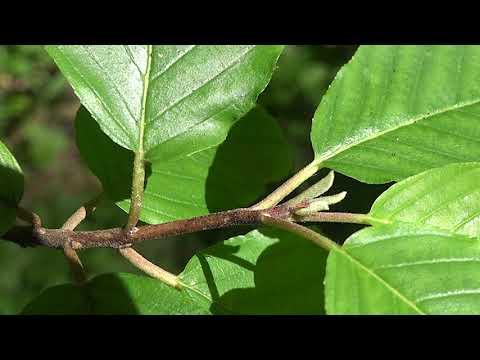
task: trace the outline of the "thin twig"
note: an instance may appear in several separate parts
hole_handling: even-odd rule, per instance
[[[167,271],[152,263],[146,259],[132,248],[122,248],[118,251],[133,265],[154,278],[155,278],[174,288],[178,289],[182,288],[181,284],[177,276]]]
[[[66,221],[63,225],[61,229],[73,230],[88,216],[94,212],[98,203],[102,199],[102,194],[91,200],[86,203],[81,207],[74,212]]]
[[[74,284],[80,286],[86,283],[88,279],[82,263],[76,251],[67,243],[63,246],[63,251],[69,265],[71,271]]]
[[[268,215],[262,215],[261,221],[263,224],[278,228],[298,235],[311,241],[328,251],[339,247],[337,244],[328,238],[320,234],[301,225],[280,218],[276,218]]]
[[[250,208],[242,208],[205,215],[183,220],[178,220],[166,223],[129,228],[116,228],[92,231],[74,232],[71,225],[61,229],[45,229],[41,227],[15,227],[5,234],[3,238],[17,243],[22,246],[29,246],[42,245],[57,248],[64,248],[66,243],[74,250],[98,247],[118,248],[122,254],[132,257],[132,263],[138,263],[142,267],[162,278],[165,273],[152,270],[156,265],[150,263],[133,250],[124,250],[142,241],[156,239],[202,231],[240,225],[253,225],[264,224],[281,228],[300,235],[309,239],[328,250],[337,245],[327,238],[303,226],[296,224],[296,222],[337,222],[365,224],[380,224],[386,222],[381,219],[375,219],[365,214],[315,212],[322,206],[317,206],[322,200],[326,204],[336,203],[344,197],[344,193],[331,196],[315,198],[328,189],[333,181],[333,172],[303,193],[294,200],[295,204],[288,202],[280,205],[265,207],[282,200],[293,188],[314,174],[318,169],[318,164],[312,163],[270,195],[263,201]],[[74,225],[84,218],[87,210],[80,209],[65,223]],[[31,239],[24,240],[25,234],[30,234]]]
[[[25,247],[41,245],[53,248],[63,248],[65,242],[69,242],[74,250],[100,247],[111,248],[121,248],[131,246],[142,241],[157,239],[212,229],[216,229],[238,225],[259,224],[261,213],[265,211],[271,212],[278,216],[288,217],[290,215],[283,206],[279,206],[268,210],[261,210],[239,209],[215,213],[207,215],[155,225],[146,225],[139,227],[135,231],[129,232],[122,228],[115,228],[91,231],[75,231],[63,229],[48,229],[42,228],[36,229],[30,226],[15,226],[6,233],[3,238]]]
[[[17,208],[17,216],[18,218],[31,224],[36,228],[40,228],[42,225],[41,218],[35,213],[23,208],[19,206]]]
[[[69,242],[74,250],[100,247],[111,248],[122,248],[131,246],[143,241],[158,239],[208,230],[241,225],[255,225],[262,224],[262,216],[268,216],[295,224],[291,221],[310,221],[314,219],[294,215],[301,204],[295,207],[289,207],[281,205],[265,210],[238,209],[215,213],[183,220],[179,220],[161,224],[139,226],[135,232],[128,232],[121,228],[115,228],[91,231],[75,231],[60,229],[51,229],[16,226],[2,236],[6,240],[14,242],[24,247],[40,245],[55,248],[63,248],[65,243]],[[369,224],[385,222],[380,219],[373,219],[363,214],[351,214],[322,212],[315,215],[315,221],[320,222],[345,222]]]
[[[70,268],[75,285],[84,285],[87,281],[87,276],[82,263],[76,251],[72,247],[70,241],[65,241],[63,245],[63,251]],[[67,230],[72,231],[90,214],[95,211],[97,203],[101,200],[101,195],[100,195],[86,203],[72,214],[61,227],[62,230]]]

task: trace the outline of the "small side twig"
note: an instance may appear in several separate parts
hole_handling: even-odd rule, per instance
[[[262,215],[261,220],[263,224],[281,229],[296,234],[313,242],[324,249],[328,251],[339,247],[337,244],[328,238],[306,227],[284,219],[274,217],[267,215]]]
[[[88,279],[82,263],[76,251],[67,243],[63,246],[63,251],[69,265],[71,271],[74,284],[80,286],[86,283]]]
[[[84,204],[84,205],[75,211],[66,221],[63,225],[61,229],[73,230],[88,216],[93,213],[96,209],[97,204],[99,203],[102,197],[102,193],[100,195]]]
[[[167,271],[152,263],[146,259],[140,254],[132,248],[128,247],[119,249],[120,254],[126,258],[130,263],[152,277],[157,279],[172,287],[177,289],[181,289],[181,284],[177,276]]]
[[[41,228],[42,224],[41,219],[36,213],[30,211],[19,206],[17,208],[17,217],[22,220],[31,224],[35,229]]]
[[[76,251],[72,247],[70,241],[65,241],[63,245],[63,251],[71,270],[72,275],[75,285],[84,285],[87,281],[87,276],[82,263]],[[100,195],[86,203],[72,214],[65,222],[60,229],[73,231],[87,216],[95,211],[97,203],[101,200],[101,195]]]

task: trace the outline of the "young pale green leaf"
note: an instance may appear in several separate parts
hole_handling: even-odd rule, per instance
[[[124,46],[117,45],[101,46],[63,46],[47,46],[47,50],[68,80],[83,104],[93,116],[105,133],[116,143],[135,152],[144,153],[147,160],[167,160],[181,155],[185,156],[218,144],[224,140],[231,126],[254,106],[257,97],[267,86],[283,46]]]
[[[325,282],[326,310],[328,314],[480,314],[480,241],[476,239],[442,230],[424,227],[417,228],[406,224],[398,224],[367,228],[360,231],[350,237],[341,249],[334,249],[328,257]]]
[[[238,236],[201,252],[192,258],[180,276],[181,281],[185,284],[185,290],[179,291],[168,287],[157,280],[130,274],[115,274],[96,277],[87,284],[84,291],[80,291],[71,285],[64,285],[48,289],[24,309],[25,314],[83,314],[87,313],[102,314],[320,314],[324,313],[323,298],[323,281],[326,258],[326,253],[317,246],[306,240],[282,231],[268,229],[253,231],[244,236]]]
[[[23,195],[24,181],[23,174],[21,169],[15,158],[4,144],[0,141],[0,236],[11,227],[15,220],[16,214],[16,207]]]
[[[287,177],[291,168],[292,162],[289,146],[276,121],[259,107],[251,111],[234,126],[223,144],[205,149],[189,155],[181,155],[172,160],[152,160],[147,167],[147,178],[141,220],[150,223],[160,223],[171,220],[202,215],[215,211],[248,206],[264,193],[267,185]],[[129,210],[129,196],[131,185],[131,171],[134,157],[132,152],[122,148],[109,139],[102,131],[86,110],[82,108],[77,115],[76,124],[77,144],[82,156],[92,171],[101,181],[105,192],[125,211]]]
[[[449,230],[453,233],[468,235],[473,237],[480,236],[480,163],[472,163],[449,164],[443,167],[429,170],[404,180],[392,186],[377,199],[373,205],[369,215],[374,218],[394,222],[403,222],[419,226],[427,225]]]
[[[480,161],[480,46],[361,46],[351,61],[340,70],[323,99],[314,117],[311,138],[315,153],[315,163],[323,165],[367,183],[382,183],[405,178],[431,168],[438,167],[450,163]]]

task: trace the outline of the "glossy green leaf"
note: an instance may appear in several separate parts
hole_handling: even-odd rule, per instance
[[[350,62],[341,69],[321,102],[314,117],[311,136],[316,162],[367,183],[382,183],[405,178],[431,168],[457,162],[480,161],[480,46],[457,46],[361,46]]]
[[[393,222],[403,222],[420,226],[427,225],[449,230],[454,233],[472,236],[480,236],[480,163],[458,163],[430,170],[404,180],[392,186],[377,199],[373,205],[369,215],[375,218]]]
[[[425,227],[418,228],[405,224],[399,224],[367,228],[356,233],[348,239],[341,250],[333,250],[329,256],[327,264],[325,292],[326,296],[326,309],[328,314],[480,314],[480,240],[442,230]]]
[[[253,231],[244,236],[238,236],[201,252],[192,258],[179,277],[186,287],[183,291],[174,290],[156,280],[131,274],[120,274],[102,275],[91,280],[83,292],[70,285],[64,285],[48,289],[24,309],[24,313],[33,314],[49,314],[53,313],[72,314],[94,313],[99,314],[320,314],[324,313],[323,296],[323,282],[326,254],[322,249],[306,240],[282,231],[268,229]]]
[[[224,140],[231,126],[254,106],[257,97],[267,85],[283,47],[279,46],[130,46],[111,45],[107,46],[47,46],[47,50],[68,80],[83,104],[93,116],[105,133],[116,143],[135,152],[144,152],[147,160],[167,160],[175,157],[188,155],[218,144]]]
[[[0,141],[0,236],[11,227],[15,220],[16,214],[16,207],[22,197],[24,184],[23,174],[21,169],[15,158],[4,144]]]
[[[292,157],[289,150],[289,146],[278,124],[263,109],[255,108],[234,126],[223,144],[205,149],[189,155],[181,156],[169,161],[155,160],[147,165],[147,178],[141,220],[150,223],[159,223],[176,219],[202,215],[215,211],[247,206],[256,201],[265,191],[267,185],[287,177],[292,165]],[[106,136],[85,109],[80,109],[76,121],[76,131],[77,143],[82,156],[94,174],[98,176],[106,193],[124,210],[128,212],[131,183],[131,172],[133,161],[133,153],[117,145]]]

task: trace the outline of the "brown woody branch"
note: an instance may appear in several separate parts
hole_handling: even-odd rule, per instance
[[[321,197],[331,186],[333,182],[333,171],[325,177],[296,197],[280,205],[275,205],[280,201],[290,192],[290,186],[285,186],[281,192],[274,192],[263,201],[252,207],[220,212],[184,220],[179,220],[161,224],[136,227],[136,221],[124,228],[116,228],[92,231],[74,231],[75,226],[86,216],[87,209],[79,209],[66,223],[61,229],[47,229],[41,226],[41,218],[22,209],[18,210],[18,217],[30,222],[31,226],[16,226],[6,233],[3,238],[24,247],[41,245],[53,248],[61,248],[71,250],[72,254],[77,250],[99,247],[106,247],[120,249],[126,249],[142,241],[156,239],[208,230],[240,225],[258,225],[263,224],[280,228],[293,232],[313,241],[328,250],[337,245],[330,240],[296,223],[297,222],[339,222],[365,224],[369,224],[376,220],[365,214],[339,213],[321,212],[329,209],[329,205],[337,203],[345,197],[345,193]],[[140,264],[146,268],[152,268],[149,262],[132,249],[120,252],[131,262]],[[311,176],[312,170],[301,176],[295,184],[304,178]]]
[[[266,210],[254,210],[243,208],[196,217],[190,219],[174,221],[156,225],[144,225],[129,231],[123,228],[115,228],[92,231],[75,231],[68,229],[47,229],[38,224],[30,226],[15,226],[3,236],[4,239],[15,243],[23,247],[44,246],[52,248],[64,248],[66,244],[74,250],[102,247],[115,248],[124,248],[132,246],[142,241],[150,240],[214,229],[240,225],[249,225],[262,224],[262,216],[268,216],[291,221],[294,211],[306,206],[304,203],[293,206],[280,205]]]

